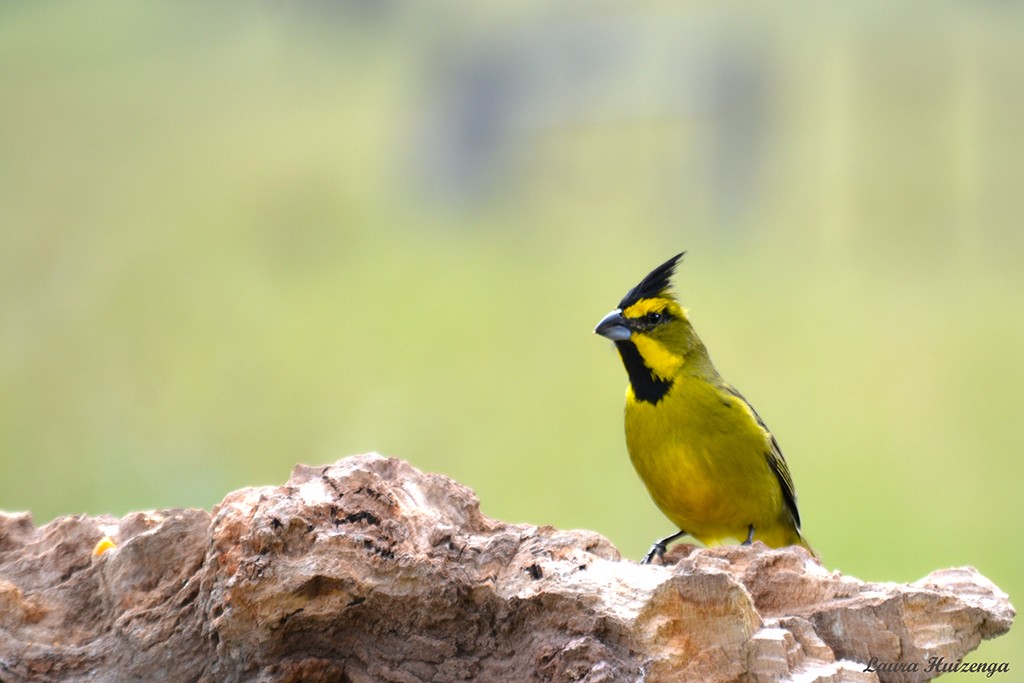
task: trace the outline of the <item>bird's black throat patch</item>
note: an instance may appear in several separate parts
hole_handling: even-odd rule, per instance
[[[633,392],[637,399],[655,405],[668,393],[672,385],[672,381],[658,378],[644,362],[643,358],[633,341],[618,341],[616,345],[625,366]]]

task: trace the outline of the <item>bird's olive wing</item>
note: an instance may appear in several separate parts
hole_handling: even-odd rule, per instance
[[[779,482],[783,497],[795,523],[796,528],[800,529],[800,520],[794,484],[785,459],[775,438],[751,404],[731,385],[725,385],[723,389],[744,403],[749,409],[757,422],[767,435],[769,443],[769,450],[765,452],[765,458],[769,466]]]

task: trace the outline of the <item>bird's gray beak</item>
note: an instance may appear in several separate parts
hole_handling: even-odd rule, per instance
[[[621,313],[621,309],[616,309],[605,316],[597,325],[593,332],[616,342],[630,339],[631,332],[624,319]]]

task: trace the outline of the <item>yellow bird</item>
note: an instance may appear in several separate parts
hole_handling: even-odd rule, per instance
[[[759,540],[772,547],[798,544],[813,552],[801,535],[795,489],[785,460],[774,437],[745,398],[721,378],[682,308],[670,291],[670,281],[684,251],[653,270],[621,300],[617,308],[600,320],[594,332],[614,341],[628,375],[625,412],[625,435],[631,461],[658,507],[680,531],[655,542],[643,560],[644,565],[664,554],[667,544],[687,534],[710,546]]]

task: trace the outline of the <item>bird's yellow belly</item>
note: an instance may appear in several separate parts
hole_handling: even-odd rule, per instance
[[[742,542],[747,537],[749,526],[754,525],[756,538],[774,546],[792,543],[792,533],[783,522],[784,505],[780,486],[765,457],[768,446],[766,435],[752,421],[749,427],[733,413],[739,407],[689,405],[687,410],[674,410],[643,403],[635,403],[627,407],[626,418],[627,445],[632,462],[657,506],[678,527],[707,545]]]

